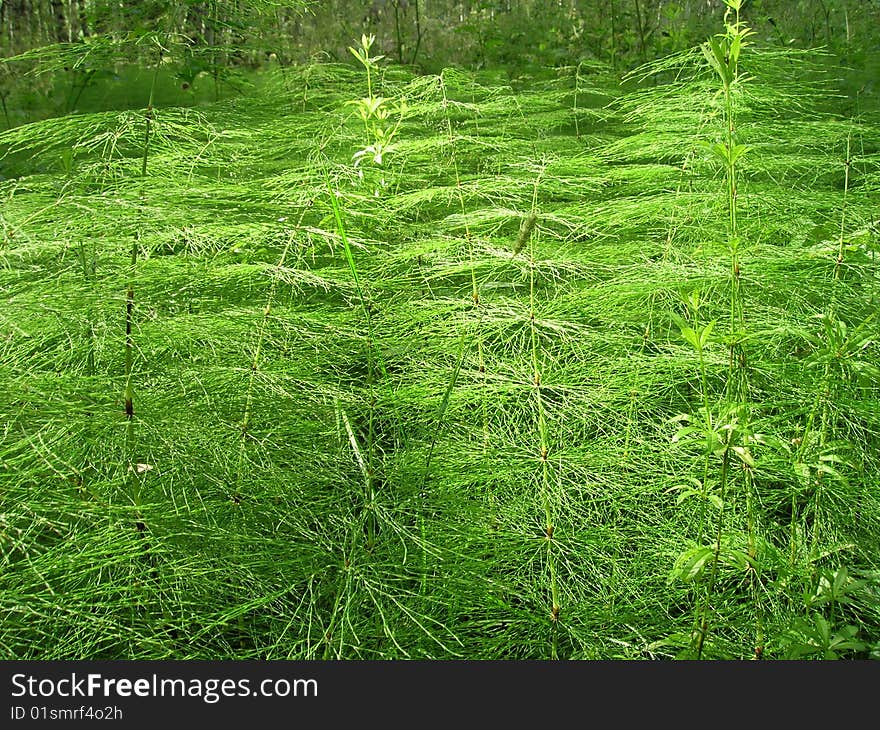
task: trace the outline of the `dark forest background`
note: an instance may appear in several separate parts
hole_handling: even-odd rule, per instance
[[[337,60],[345,58],[347,46],[363,32],[376,33],[378,44],[391,60],[404,64],[416,64],[429,70],[450,65],[489,66],[568,65],[594,59],[625,67],[699,43],[712,31],[724,4],[719,0],[482,0],[463,2],[448,0],[321,0],[251,0],[111,2],[104,0],[3,0],[0,4],[0,49],[6,56],[51,43],[83,43],[96,36],[145,32],[158,29],[185,39],[194,48],[234,47],[234,62],[262,64],[271,59],[284,63],[302,62],[321,57]],[[876,50],[876,34],[870,33],[880,22],[880,4],[874,0],[756,0],[745,4],[742,18],[758,33],[759,39],[784,46],[826,47],[850,62],[858,62],[868,52]]]
[[[511,78],[544,73],[548,69],[569,69],[581,76],[608,71],[621,75],[645,63],[697,45],[712,33],[725,9],[722,0],[482,0],[464,3],[450,0],[249,0],[110,2],[103,0],[0,0],[0,59],[0,104],[6,128],[42,117],[94,108],[127,108],[141,105],[154,69],[161,66],[157,103],[193,104],[241,94],[254,82],[253,70],[320,62],[354,62],[347,48],[365,33],[376,37],[373,53],[383,54],[386,62],[412,67],[416,73],[436,73],[445,68],[502,69]],[[788,48],[823,48],[844,93],[871,100],[880,68],[877,28],[880,24],[880,2],[873,0],[753,0],[743,6],[742,19],[755,33],[753,43]]]

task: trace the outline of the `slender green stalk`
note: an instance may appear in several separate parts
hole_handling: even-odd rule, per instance
[[[727,224],[727,244],[730,255],[728,374],[726,388],[726,411],[730,413],[731,405],[737,404],[737,419],[747,417],[749,394],[745,352],[741,343],[744,319],[741,285],[740,236],[738,217],[738,161],[747,151],[746,147],[737,143],[735,107],[733,89],[740,81],[739,61],[741,52],[751,31],[740,22],[741,0],[725,0],[728,8],[725,18],[726,30],[724,34],[711,38],[703,47],[703,53],[720,81],[723,100],[724,142],[712,149],[723,161],[725,170]],[[733,437],[732,424],[724,424],[730,428],[726,432],[727,443],[722,458],[720,485],[720,506],[709,580],[701,609],[695,649],[697,658],[701,658],[709,626],[709,610],[714,591],[719,562],[725,515],[727,510],[729,451]],[[754,516],[750,508],[753,503],[753,482],[746,478],[747,529],[749,537],[749,551],[754,552],[752,537],[755,531]],[[714,432],[706,400],[707,435]],[[704,476],[708,479],[708,460],[710,455],[707,440],[707,450]],[[733,23],[726,22],[732,10],[734,15]],[[703,487],[704,498],[708,495],[705,480]],[[757,595],[755,587],[752,583],[752,597]],[[697,349],[702,353],[702,336]],[[706,397],[706,382],[704,377],[703,388]],[[703,515],[707,507],[704,499]],[[750,580],[754,580],[754,574],[750,572]]]
[[[729,27],[725,41],[728,63],[726,73],[721,75],[724,104],[724,112],[726,164],[725,172],[727,199],[727,243],[730,254],[730,333],[727,397],[729,401],[745,402],[747,395],[747,378],[745,368],[746,358],[740,340],[744,317],[742,290],[740,252],[740,234],[738,220],[738,161],[746,149],[736,143],[736,118],[733,94],[733,87],[739,80],[739,61],[740,53],[751,31],[740,23],[740,2],[730,3],[735,10],[735,23]]]
[[[532,385],[534,389],[537,417],[538,439],[540,466],[541,501],[543,506],[547,566],[550,578],[551,655],[553,659],[559,659],[559,627],[561,604],[558,582],[556,552],[557,540],[549,460],[550,443],[542,387],[542,371],[537,323],[535,236],[531,235],[537,215],[538,189],[540,181],[540,175],[534,185],[531,212],[523,231],[528,231],[529,249],[529,329],[532,371]]]
[[[815,396],[797,452],[796,459],[802,459],[808,446],[821,451],[827,441],[828,424],[830,404],[833,397],[832,391],[834,371],[831,358],[827,358],[823,368],[822,376],[818,382]],[[834,264],[827,320],[829,328],[833,328],[836,324],[843,264],[846,250],[845,241],[846,221],[852,159],[852,131],[847,134],[844,167],[844,185],[841,208],[840,223],[836,260]],[[812,543],[814,551],[818,546],[820,527],[820,506],[822,502],[823,482],[818,472],[813,482],[810,502],[813,522],[812,529]],[[825,346],[829,348],[836,347],[840,353],[847,343],[831,343],[829,330],[829,340]],[[818,419],[819,427],[814,439],[813,433]],[[792,560],[795,556],[794,541],[792,547]],[[795,504],[791,520],[795,520]],[[808,529],[805,522],[804,535]]]
[[[278,276],[273,276],[265,302],[255,338],[253,355],[250,364],[244,410],[240,430],[239,447],[234,482],[231,495],[234,502],[241,504],[240,486],[243,472],[245,449],[253,414],[253,399],[255,382],[261,366],[261,357],[263,345],[270,323],[278,285]],[[291,232],[288,236],[276,267],[276,271],[280,271],[284,266],[296,233]],[[298,230],[305,215],[305,208],[300,216],[296,229]]]
[[[147,169],[151,138],[154,111],[153,107],[155,91],[157,85],[160,63],[158,59],[155,66],[150,89],[148,102],[145,114],[145,120],[144,139],[142,153],[141,177],[145,178],[147,174]]]
[[[844,167],[845,171],[843,194],[840,219],[840,228],[838,240],[838,251],[834,269],[834,276],[832,290],[832,298],[830,307],[831,317],[835,315],[838,304],[842,267],[844,263],[846,232],[847,210],[852,163],[852,129],[847,136]]]
[[[705,593],[701,613],[700,628],[697,633],[696,646],[696,660],[702,659],[704,644],[709,632],[709,616],[711,607],[710,602],[714,593],[718,572],[722,540],[725,523],[725,507],[727,495],[728,470],[729,466],[729,449],[725,449],[722,458],[720,481],[720,493],[721,505],[718,518],[709,581]]]
[[[420,0],[414,0],[415,18],[416,41],[412,56],[410,61],[410,65],[415,65],[421,46],[423,38],[423,33],[421,19]]]
[[[394,19],[396,42],[396,49],[398,62],[401,66],[404,62],[403,55],[403,44],[400,21],[400,9],[399,2],[396,0],[393,3]]]
[[[471,281],[471,305],[478,313],[475,331],[476,335],[475,341],[477,352],[478,368],[483,384],[481,391],[481,411],[482,417],[483,451],[487,451],[490,440],[488,422],[487,387],[487,377],[483,337],[480,329],[481,313],[481,294],[477,279],[473,237],[466,213],[466,207],[462,190],[461,174],[459,168],[455,137],[449,113],[449,102],[444,74],[440,73],[439,80],[442,97],[447,138],[450,149],[450,159],[454,174],[456,196],[461,213],[465,220],[465,236],[467,243]]]
[[[125,473],[126,489],[129,498],[134,507],[135,527],[143,542],[144,559],[149,565],[154,562],[151,546],[148,537],[148,528],[141,511],[143,477],[151,467],[137,462],[136,454],[137,442],[134,397],[134,344],[135,284],[141,235],[140,230],[132,242],[126,297],[124,367],[125,380],[124,399],[124,410],[126,418],[125,457],[126,469]],[[152,127],[152,108],[160,61],[157,59],[146,111],[141,164],[141,198],[145,196],[145,191]],[[158,570],[154,567],[151,574],[154,581],[158,581]]]
[[[365,470],[367,481],[367,495],[366,508],[370,508],[375,497],[377,472],[376,463],[377,455],[375,426],[376,392],[376,380],[380,374],[387,383],[387,373],[384,361],[376,342],[371,307],[360,279],[337,197],[337,193],[333,190],[327,177],[326,182],[330,196],[332,210],[338,233],[342,242],[347,263],[356,287],[367,327],[367,364],[368,414]],[[369,544],[372,544],[376,527],[373,515],[368,520]]]

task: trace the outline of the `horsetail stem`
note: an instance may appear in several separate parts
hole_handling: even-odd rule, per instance
[[[134,279],[136,271],[138,242],[136,237],[132,243],[131,249],[129,274],[126,292],[125,325],[124,356],[124,372],[125,376],[124,399],[124,410],[127,421],[130,425],[134,417],[134,388],[132,375],[134,354],[133,335],[134,301],[135,296],[134,289]],[[133,425],[131,429],[133,433]]]
[[[835,262],[834,260],[830,300],[827,315],[827,321],[832,328],[837,321],[837,313],[845,254],[847,202],[849,193],[852,158],[852,129],[847,134],[844,164],[844,184],[841,207],[840,223]],[[822,376],[818,382],[814,400],[797,453],[800,458],[812,440],[812,433],[818,416],[819,426],[815,446],[820,450],[826,444],[830,404],[832,400],[833,371],[831,359],[827,359],[823,367]],[[816,475],[810,501],[812,508],[812,542],[814,550],[818,544],[820,525],[819,509],[822,500],[823,486],[820,473]],[[804,516],[804,535],[807,531],[806,510]],[[833,346],[829,338],[826,347]],[[844,347],[846,343],[839,343],[836,347]],[[793,559],[795,555],[793,546],[792,555]]]
[[[725,508],[725,501],[727,497],[729,458],[729,449],[725,449],[722,458],[720,481],[720,491],[721,505],[718,518],[712,557],[711,570],[709,581],[704,594],[699,630],[697,634],[696,645],[696,660],[702,659],[705,641],[709,633],[709,615],[711,608],[711,600],[713,596],[719,568],[721,547],[724,526]]]
[[[240,427],[240,435],[237,461],[231,498],[239,503],[241,502],[240,486],[244,460],[246,440],[249,434],[249,430],[253,413],[254,384],[261,365],[261,354],[264,341],[269,325],[277,291],[278,275],[272,277],[257,330],[253,355],[250,363],[244,410]],[[281,270],[284,266],[295,236],[295,232],[290,232],[288,236],[278,262],[275,267],[276,272]],[[306,213],[307,206],[301,213],[295,228],[298,232]]]
[[[544,530],[546,542],[546,557],[550,580],[551,655],[553,659],[559,659],[559,647],[558,636],[561,605],[558,581],[555,548],[556,530],[549,463],[549,437],[542,390],[542,374],[540,348],[537,327],[536,262],[534,232],[536,226],[538,193],[541,177],[540,173],[534,182],[531,211],[521,226],[514,253],[518,254],[528,241],[529,247],[529,316],[528,320],[532,374],[532,384],[537,410],[537,422],[540,470],[540,497],[544,514]]]
[[[455,137],[449,112],[449,101],[444,73],[438,76],[441,95],[447,141],[450,148],[450,155],[455,181],[455,192],[459,207],[465,222],[465,237],[467,244],[471,284],[471,307],[481,312],[481,294],[476,274],[474,244],[463,193]],[[483,338],[480,328],[481,314],[478,314],[475,327],[478,368],[483,386],[481,390],[481,402],[483,445],[484,453],[489,443],[488,414],[486,396],[487,377]]]
[[[723,159],[725,172],[727,244],[730,256],[728,373],[725,391],[727,418],[731,417],[730,409],[733,403],[741,404],[743,410],[737,410],[736,422],[747,411],[748,383],[745,367],[746,359],[740,339],[744,318],[741,290],[740,235],[738,220],[738,159],[747,152],[747,148],[737,144],[735,107],[733,96],[733,86],[740,81],[739,58],[751,30],[740,22],[741,0],[725,0],[727,7],[725,15],[725,33],[712,38],[701,48],[720,82],[723,101],[724,143],[719,149],[716,144],[715,153]],[[727,428],[720,475],[720,505],[711,560],[710,575],[701,606],[698,610],[700,616],[694,642],[696,658],[701,659],[709,630],[709,613],[717,578],[727,506],[729,467],[729,454],[734,436],[734,424],[724,424]],[[698,349],[703,377],[704,407],[706,411],[707,445],[704,465],[703,502],[700,533],[701,543],[708,493],[707,483],[710,453],[708,437],[715,432],[709,410],[702,337],[698,337]],[[752,514],[747,511],[748,533],[753,533]],[[732,10],[735,21],[731,24],[726,20]],[[747,497],[747,510],[752,501]],[[747,480],[746,491],[752,487]]]
[[[367,508],[372,502],[372,495],[375,494],[377,469],[375,462],[377,458],[375,439],[376,381],[378,375],[382,375],[386,384],[388,379],[384,360],[376,342],[371,306],[367,299],[366,294],[361,282],[336,193],[330,186],[329,177],[325,177],[330,194],[330,200],[337,232],[342,241],[346,259],[357,290],[362,311],[366,320],[368,340],[367,345],[367,363],[368,413],[365,471],[368,482],[368,497]],[[368,517],[369,522],[370,542],[372,542],[375,526],[373,522],[374,514]]]

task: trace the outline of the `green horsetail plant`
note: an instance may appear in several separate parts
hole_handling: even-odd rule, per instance
[[[810,370],[821,368],[822,374],[817,380],[816,390],[794,458],[795,470],[799,478],[805,481],[810,494],[809,502],[811,515],[804,514],[804,539],[808,531],[807,518],[812,517],[812,552],[817,552],[820,529],[820,507],[822,503],[823,483],[829,480],[846,481],[838,469],[847,462],[841,455],[847,444],[829,443],[829,411],[836,394],[835,386],[848,379],[847,362],[872,340],[871,329],[863,327],[851,333],[846,323],[840,319],[838,311],[843,268],[846,251],[846,223],[852,161],[852,129],[847,133],[844,161],[844,181],[842,195],[839,231],[834,262],[828,310],[821,315],[824,334],[822,343],[806,364]],[[793,564],[797,554],[796,525],[797,509],[796,495],[793,495],[792,512],[791,556]]]
[[[739,343],[739,331],[742,327],[743,315],[741,284],[740,247],[741,241],[738,220],[738,162],[748,151],[748,147],[737,142],[734,92],[745,79],[741,76],[739,66],[740,54],[748,44],[746,39],[754,33],[740,21],[741,0],[724,0],[727,7],[725,18],[725,33],[712,37],[701,48],[705,57],[721,83],[723,102],[722,110],[724,129],[723,140],[707,146],[715,157],[722,163],[725,174],[727,221],[727,244],[730,255],[730,319],[729,368],[727,396],[735,400],[743,400],[746,396],[747,387],[744,370],[745,356]],[[733,22],[729,22],[731,11],[734,15]]]
[[[580,61],[575,68],[575,86],[573,98],[573,114],[575,129],[575,136],[579,141],[581,138],[579,111],[578,107],[580,92],[581,70],[584,62]]]
[[[532,369],[531,380],[537,412],[538,454],[540,465],[540,501],[543,507],[547,567],[549,574],[549,586],[551,633],[551,658],[559,659],[559,629],[561,608],[557,562],[558,536],[556,532],[555,508],[550,470],[550,442],[544,398],[542,391],[544,372],[541,362],[541,356],[536,322],[537,318],[535,237],[533,235],[537,219],[538,189],[545,169],[541,169],[534,183],[531,211],[523,222],[514,252],[514,256],[529,242],[528,262],[529,272],[529,331],[530,357]]]
[[[747,358],[743,343],[746,338],[740,250],[742,241],[738,214],[740,161],[749,151],[749,147],[738,142],[735,92],[749,79],[740,72],[740,54],[749,44],[747,40],[754,32],[739,19],[744,0],[726,0],[725,32],[709,39],[701,48],[705,57],[720,83],[723,100],[722,115],[724,130],[722,142],[709,145],[710,151],[723,166],[725,178],[727,221],[727,247],[730,255],[728,373],[726,394],[729,401],[742,404],[747,407],[749,396]],[[756,517],[755,506],[757,499],[752,469],[747,465],[744,471],[744,486],[750,559],[755,560]],[[750,588],[756,612],[756,646],[761,646],[763,640],[757,586],[758,574],[754,572],[750,574]]]
[[[97,373],[96,366],[96,307],[90,302],[86,314],[86,322],[84,336],[86,343],[86,353],[84,367],[84,375],[86,379],[94,379]],[[78,251],[83,285],[86,290],[95,288],[97,281],[97,260],[96,245],[93,239],[88,244],[82,238]],[[85,495],[92,486],[87,483],[92,467],[91,455],[94,445],[88,441],[84,444],[83,466],[79,473],[80,487]],[[95,412],[90,408],[86,413],[90,422]]]
[[[802,538],[804,545],[798,545],[797,508],[797,494],[792,494],[791,559],[794,565],[799,547],[806,547],[807,531],[812,533],[810,553],[818,552],[823,496],[830,483],[848,484],[843,469],[855,467],[847,455],[853,447],[846,439],[834,439],[831,431],[831,406],[836,391],[845,383],[866,376],[876,378],[878,372],[875,366],[865,362],[865,354],[877,340],[875,320],[879,314],[875,308],[857,327],[851,327],[834,315],[834,309],[821,315],[824,332],[822,337],[817,338],[815,351],[805,364],[807,371],[821,368],[822,374],[818,379],[815,396],[810,408],[802,435],[797,440],[797,448],[794,455],[794,472],[807,491],[808,501],[803,515]],[[808,524],[807,519],[812,519],[812,530]]]
[[[466,326],[462,328],[455,352],[455,363],[433,420],[434,428],[420,483],[423,490],[430,475],[431,463],[438,440],[443,432],[444,418],[453,392],[457,384],[460,372],[470,348],[477,342],[480,373],[485,378],[485,366],[482,356],[480,329],[486,310],[484,306],[479,310],[477,318],[471,322],[470,329]],[[483,280],[477,280],[473,266],[468,266],[472,274],[472,291],[480,292],[480,286],[484,286],[492,279],[500,279],[502,275],[509,271],[516,258],[521,255],[524,248],[532,240],[539,218],[538,213],[533,210],[522,219],[517,237],[507,263],[497,272],[490,272]],[[488,431],[488,415],[486,411],[484,390],[480,390],[483,414],[484,451],[487,447]],[[463,195],[459,203],[464,206]],[[460,187],[456,186],[460,196]],[[468,224],[465,217],[466,230]],[[479,301],[479,293],[477,299],[472,301]]]
[[[704,583],[702,600],[698,601],[695,616],[695,625],[690,648],[693,656],[698,659],[702,657],[709,630],[709,618],[712,598],[722,558],[730,558],[747,567],[750,558],[724,545],[731,476],[731,458],[737,458],[748,469],[755,465],[748,447],[747,431],[742,424],[745,411],[742,406],[722,403],[717,414],[710,404],[705,352],[716,321],[700,326],[697,318],[701,304],[699,293],[695,291],[689,294],[686,300],[694,321],[694,327],[673,312],[673,319],[678,325],[682,336],[694,349],[699,367],[702,408],[696,415],[682,414],[671,420],[679,426],[672,442],[689,442],[701,448],[703,460],[702,480],[672,488],[679,492],[678,505],[692,497],[699,498],[699,532],[696,546],[680,554],[672,571],[672,577],[696,582],[708,572],[708,577]],[[718,511],[714,532],[715,542],[706,546],[703,541],[704,529],[707,523],[707,511],[711,507]],[[715,458],[720,459],[720,470],[716,484],[710,485],[710,465]]]
[[[421,489],[424,490],[431,473],[432,462],[437,443],[443,431],[446,411],[466,357],[472,345],[476,342],[478,359],[478,369],[484,384],[480,390],[483,431],[483,453],[488,448],[489,434],[485,387],[485,381],[487,376],[480,328],[485,308],[481,308],[480,290],[477,278],[473,243],[470,224],[465,203],[456,150],[456,141],[449,112],[450,103],[443,72],[436,78],[441,94],[446,140],[449,147],[455,185],[455,195],[464,223],[468,254],[471,287],[470,291],[469,306],[477,310],[477,316],[472,322],[465,322],[461,331],[455,357],[455,364],[448,380],[434,418],[434,428],[426,457],[421,479]],[[526,244],[524,237],[520,248]]]
[[[398,94],[412,105],[382,163],[351,154],[373,143],[350,100],[365,71],[333,63],[261,76],[248,98],[153,114],[147,139],[143,111],[87,111],[118,86],[101,77],[81,96],[79,114],[27,124],[11,102],[12,129],[0,133],[0,289],[8,306],[0,307],[0,544],[0,647],[21,658],[587,658],[746,657],[753,638],[766,657],[864,657],[877,645],[878,489],[875,271],[877,164],[870,126],[859,158],[860,123],[831,119],[802,72],[805,55],[749,44],[731,89],[737,144],[752,147],[732,164],[693,143],[701,139],[727,147],[723,84],[698,47],[665,61],[650,88],[621,90],[615,104],[586,121],[587,69],[509,80],[495,70],[443,73],[447,105],[436,77],[411,78],[406,69],[371,67],[370,97],[391,97],[382,126],[395,127]],[[124,448],[122,325],[132,283],[128,377],[136,439]],[[743,276],[733,309],[729,168],[743,194],[735,211]],[[173,56],[160,70],[156,98],[175,95]],[[153,559],[147,567],[134,515],[144,523]],[[143,502],[134,508],[124,490],[143,480]],[[798,552],[788,559],[792,493]],[[849,181],[842,164],[848,128],[852,129]],[[578,128],[572,123],[572,87],[580,85]],[[837,560],[864,586],[849,591]],[[279,210],[292,211],[290,231],[279,229]],[[305,200],[320,202],[295,226]],[[796,452],[812,411],[809,443]]]
[[[483,453],[488,449],[489,433],[487,403],[487,377],[483,335],[481,331],[481,322],[485,309],[482,305],[480,286],[477,279],[474,244],[473,237],[465,203],[455,135],[450,114],[450,102],[444,71],[437,77],[441,94],[441,103],[444,113],[444,124],[454,177],[456,199],[465,224],[465,238],[467,247],[471,281],[470,302],[471,306],[476,312],[476,320],[473,324],[479,372],[482,382],[480,391],[483,441]],[[454,387],[454,381],[457,376],[457,366],[450,384],[450,389]],[[463,350],[460,357],[466,355]]]
[[[149,529],[141,512],[142,490],[142,482],[146,474],[152,469],[152,465],[139,463],[136,458],[137,444],[134,399],[134,341],[135,281],[137,274],[140,230],[132,240],[130,265],[126,295],[124,369],[125,373],[124,409],[126,420],[125,453],[126,466],[125,475],[128,497],[134,507],[136,530],[143,540],[143,550],[147,565],[154,562],[148,535]],[[162,49],[157,43],[157,58],[144,117],[144,133],[142,146],[140,171],[141,185],[140,195],[142,204],[144,203],[149,154],[153,124],[153,105]],[[155,581],[158,575],[154,568],[152,575]]]
[[[249,436],[253,414],[255,382],[262,364],[262,350],[269,328],[277,293],[279,277],[277,273],[281,271],[285,265],[291,247],[298,233],[311,201],[309,201],[303,210],[295,227],[289,232],[270,283],[253,343],[253,354],[250,362],[244,409],[240,426],[240,436],[237,461],[230,498],[237,504],[241,503],[242,497],[240,489],[244,464],[246,443]]]

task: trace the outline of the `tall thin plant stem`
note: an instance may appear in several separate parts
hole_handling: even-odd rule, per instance
[[[553,659],[559,659],[559,627],[561,607],[556,554],[557,540],[549,458],[550,443],[546,412],[542,390],[544,374],[542,370],[537,322],[536,265],[535,236],[530,234],[528,262],[529,266],[529,328],[532,374],[532,385],[534,392],[537,415],[538,440],[540,467],[540,492],[544,515],[544,528],[546,544],[546,557],[550,583],[551,655]],[[534,184],[530,219],[534,220],[537,215],[537,205],[540,174]]]
[[[125,323],[124,366],[125,383],[124,392],[124,409],[126,420],[125,443],[125,475],[127,495],[134,507],[135,513],[135,528],[144,541],[144,552],[147,562],[152,562],[151,548],[147,538],[147,526],[141,513],[142,491],[142,479],[147,467],[137,463],[136,455],[137,443],[134,395],[134,351],[135,280],[137,275],[138,255],[140,244],[140,231],[132,241],[126,296]],[[140,173],[141,197],[143,203],[145,195],[153,117],[153,102],[160,61],[157,58],[146,111]],[[153,577],[158,578],[154,570]]]

